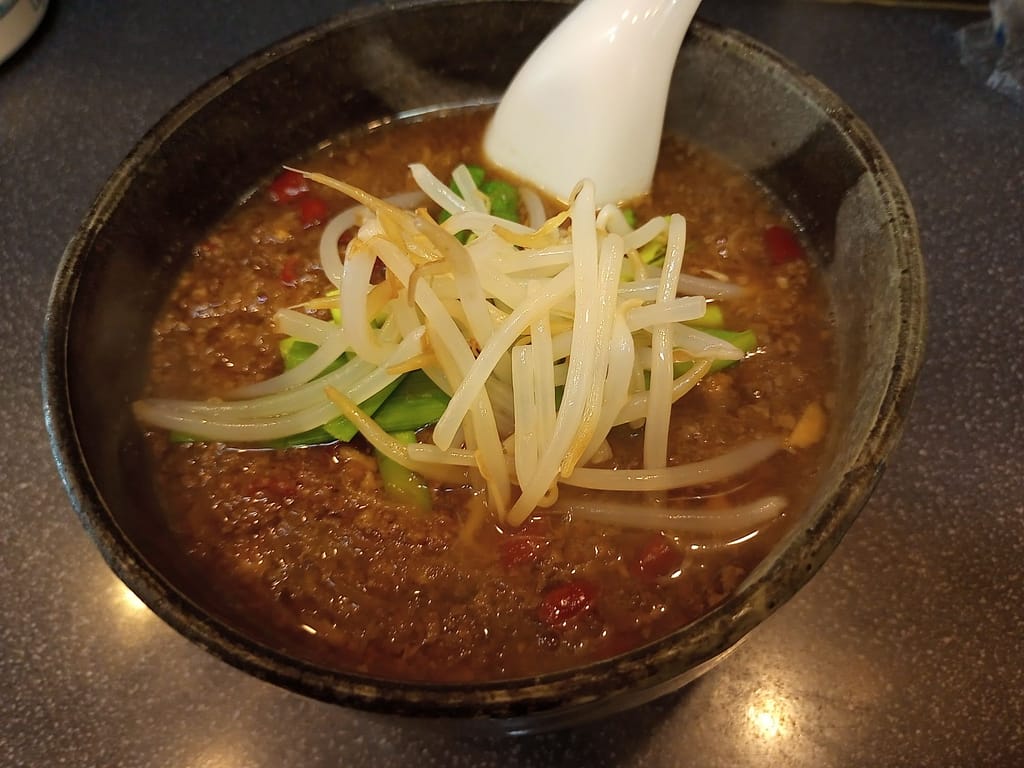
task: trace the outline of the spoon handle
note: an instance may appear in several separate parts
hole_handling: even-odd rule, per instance
[[[657,157],[671,75],[680,45],[701,0],[585,0],[543,41],[518,72],[503,97],[485,136],[484,150],[492,162],[562,200],[567,200],[576,184],[585,177],[594,181],[599,203],[620,202],[649,192]]]

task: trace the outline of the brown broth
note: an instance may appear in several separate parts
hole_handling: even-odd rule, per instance
[[[156,481],[170,528],[196,569],[207,576],[218,612],[267,645],[325,666],[382,677],[448,682],[491,680],[540,674],[615,655],[650,642],[695,620],[727,597],[807,504],[819,463],[814,449],[779,453],[741,481],[669,494],[674,503],[711,508],[744,502],[768,493],[783,494],[790,504],[780,519],[737,544],[696,536],[616,529],[556,516],[537,517],[516,531],[485,524],[469,541],[461,535],[468,515],[466,490],[434,488],[434,512],[418,514],[385,499],[372,454],[362,442],[282,450],[240,450],[213,443],[177,444],[161,432],[149,432]],[[675,406],[669,451],[678,463],[705,458],[756,437],[788,433],[808,403],[829,404],[833,380],[831,329],[823,289],[806,259],[773,266],[762,236],[767,227],[793,224],[765,192],[719,159],[677,138],[666,137],[651,197],[636,204],[640,219],[677,210],[688,220],[687,273],[718,270],[751,287],[749,299],[725,304],[728,327],[756,331],[758,352],[728,370],[710,376]],[[302,221],[302,207],[273,202],[261,187],[209,233],[172,294],[154,327],[149,395],[207,398],[278,373],[281,365],[272,319],[275,311],[321,294],[329,287],[316,258],[321,226]],[[488,113],[472,112],[388,126],[333,141],[302,163],[383,196],[413,188],[406,165],[422,161],[442,179],[460,162],[480,162],[480,137]],[[642,448],[641,433],[618,427],[613,440],[616,466],[636,466]],[[339,194],[317,189],[330,216],[351,204]],[[561,597],[562,608],[583,600],[586,609],[563,621],[554,599]],[[584,493],[564,493],[588,503],[601,503]]]

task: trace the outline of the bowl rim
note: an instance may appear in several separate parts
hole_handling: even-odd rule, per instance
[[[72,417],[67,369],[68,321],[74,307],[83,265],[98,235],[149,156],[189,118],[243,78],[283,56],[333,34],[337,29],[405,11],[478,5],[489,0],[407,0],[380,6],[355,8],[258,51],[202,85],[164,115],[136,145],[103,186],[61,258],[47,304],[42,352],[44,416],[54,458],[75,512],[114,573],[169,625],[218,657],[256,677],[317,699],[373,711],[425,717],[480,717],[508,719],[569,708],[584,708],[630,694],[639,685],[657,689],[689,670],[705,668],[781,606],[812,577],[856,518],[881,474],[885,458],[900,436],[923,359],[926,316],[924,269],[916,221],[909,199],[890,159],[866,125],[827,87],[773,50],[742,33],[697,19],[687,35],[755,60],[775,78],[791,84],[836,122],[873,176],[897,234],[896,259],[900,269],[896,352],[876,421],[862,443],[837,492],[816,510],[810,510],[795,540],[720,605],[691,624],[632,652],[588,665],[529,678],[468,684],[403,682],[328,669],[289,656],[255,642],[200,609],[171,585],[129,540],[106,505],[90,471]],[[502,0],[507,3],[572,7],[572,0]],[[785,574],[784,590],[771,589]],[[794,553],[798,549],[804,553],[799,564]]]

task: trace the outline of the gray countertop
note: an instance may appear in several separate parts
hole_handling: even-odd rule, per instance
[[[37,38],[0,69],[0,392],[0,762],[4,765],[149,766],[490,765],[1024,765],[1024,435],[1024,109],[991,92],[959,65],[952,33],[976,17],[960,13],[748,0],[707,0],[702,15],[748,32],[789,56],[838,92],[876,132],[902,175],[919,216],[930,284],[930,351],[906,434],[874,496],[834,556],[810,584],[720,666],[681,693],[605,722],[562,733],[510,740],[432,733],[302,698],[245,676],[187,642],[124,593],[74,516],[51,459],[40,408],[39,351],[45,303],[60,254],[104,180],[150,125],[199,84],[254,50],[346,8],[344,0],[196,2],[55,0]]]

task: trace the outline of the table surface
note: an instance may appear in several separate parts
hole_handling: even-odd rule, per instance
[[[930,345],[910,423],[874,496],[831,560],[811,583],[721,665],[684,691],[599,725],[518,740],[428,732],[302,698],[246,676],[187,642],[124,592],[76,520],[54,467],[40,411],[39,348],[48,290],[62,251],[107,176],[151,124],[203,81],[266,44],[348,8],[345,0],[250,0],[244,3],[55,1],[37,38],[0,69],[0,392],[0,681],[0,765],[164,766],[491,765],[993,765],[1024,764],[1024,576],[1024,321],[1024,109],[993,92],[959,65],[953,32],[976,17],[963,13],[751,0],[707,0],[701,15],[740,28],[781,51],[836,90],[867,121],[888,149],[908,188],[919,218],[930,286]]]

